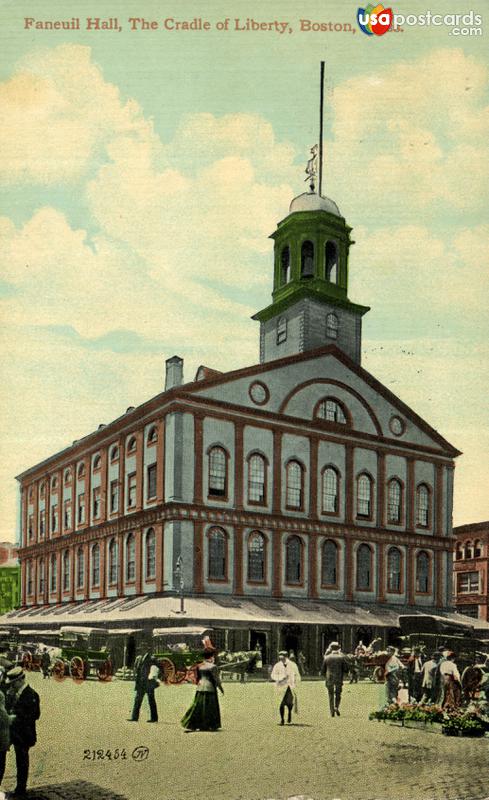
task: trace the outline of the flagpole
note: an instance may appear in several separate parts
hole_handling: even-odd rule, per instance
[[[322,183],[323,161],[323,119],[324,97],[324,70],[325,62],[321,60],[320,65],[320,102],[319,147],[319,172],[318,191],[318,195],[322,196]]]

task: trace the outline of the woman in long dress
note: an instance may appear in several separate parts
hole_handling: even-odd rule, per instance
[[[219,703],[217,693],[218,688],[224,694],[218,668],[215,663],[215,650],[205,649],[203,655],[205,660],[197,666],[197,687],[193,702],[180,722],[186,731],[217,731],[221,726]]]

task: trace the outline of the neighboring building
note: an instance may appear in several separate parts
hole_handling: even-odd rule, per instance
[[[456,607],[458,612],[477,619],[489,622],[489,521],[467,524],[454,528],[455,541],[454,586],[454,592]]]
[[[275,234],[273,303],[254,317],[260,322],[260,364],[224,373],[201,366],[193,382],[183,384],[183,361],[176,356],[166,361],[166,385],[162,393],[19,475],[22,499],[22,611],[17,619],[31,626],[37,622],[125,625],[129,621],[150,627],[179,623],[177,598],[181,565],[188,622],[214,626],[217,645],[243,650],[259,642],[269,661],[280,646],[304,651],[313,662],[328,641],[341,637],[346,648],[380,633],[386,641],[401,612],[445,613],[451,609],[453,469],[458,451],[387,388],[361,367],[361,322],[368,309],[348,300],[348,259],[351,231],[334,203],[310,191],[295,199]]]
[[[16,548],[14,544],[10,542],[0,542],[0,614],[4,614],[19,606],[20,600],[20,568],[16,553]]]

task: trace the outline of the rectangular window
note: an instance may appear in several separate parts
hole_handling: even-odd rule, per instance
[[[476,619],[479,617],[479,605],[463,605],[457,607],[457,612]]]
[[[70,500],[66,500],[64,503],[64,529],[69,530],[72,526],[72,509]]]
[[[85,523],[85,497],[84,493],[78,494],[78,503],[77,520],[79,525]]]
[[[39,530],[40,538],[44,538],[45,532],[45,512],[41,510],[39,520]]]
[[[33,515],[29,515],[28,524],[28,538],[30,542],[33,538],[34,534],[34,522]]]
[[[100,487],[95,487],[93,490],[93,518],[96,519],[100,518],[101,508],[101,492]]]
[[[479,572],[469,572],[465,573],[458,573],[458,593],[479,593],[480,582],[479,577]]]
[[[156,491],[157,469],[157,464],[153,464],[147,467],[147,498],[148,500],[156,498]]]
[[[58,505],[56,504],[52,506],[51,511],[51,531],[52,533],[56,533],[58,529]]]
[[[136,505],[136,473],[130,473],[127,478],[127,485],[128,489],[127,494],[127,504],[128,508],[134,508]]]
[[[119,508],[119,480],[113,480],[110,485],[110,513],[112,514],[118,512]]]

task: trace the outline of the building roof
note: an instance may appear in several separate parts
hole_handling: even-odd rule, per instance
[[[325,211],[338,217],[342,217],[339,209],[336,203],[328,197],[321,196],[314,192],[306,192],[294,198],[290,204],[289,213],[292,213],[306,211]]]
[[[276,600],[267,597],[248,599],[223,595],[210,597],[191,597],[185,599],[185,615],[179,612],[179,597],[146,597],[99,600],[9,612],[0,619],[0,625],[27,627],[31,629],[37,621],[43,628],[48,624],[76,626],[79,622],[83,626],[100,626],[106,628],[121,624],[151,625],[156,628],[166,626],[173,621],[181,623],[185,621],[194,626],[211,627],[217,624],[246,624],[251,625],[276,623],[285,624],[314,624],[338,626],[345,625],[389,627],[397,627],[400,615],[429,613],[429,609],[421,610],[399,607],[357,605],[344,602],[326,602],[303,600]],[[441,615],[438,611],[438,615],[446,619],[471,625],[489,631],[489,624],[480,620],[476,621],[455,613]]]
[[[453,532],[455,536],[471,533],[485,532],[485,531],[489,532],[489,520],[475,523],[470,523],[457,526],[453,527]]]

